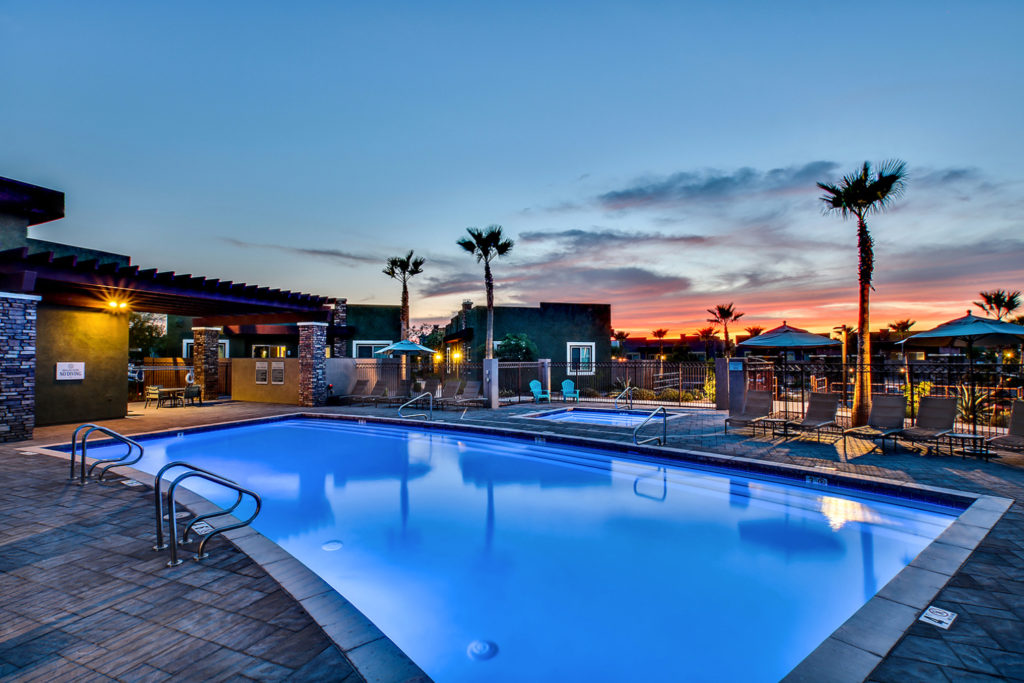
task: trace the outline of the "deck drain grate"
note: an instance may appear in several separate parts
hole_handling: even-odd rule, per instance
[[[946,610],[933,606],[929,606],[919,618],[919,621],[925,622],[946,630],[948,630],[957,616],[957,613]]]
[[[180,511],[175,513],[175,519],[183,519],[189,517],[190,513],[186,511]],[[165,514],[163,517],[164,520],[170,520],[170,514]]]
[[[136,487],[143,486],[142,482],[135,480],[130,479],[126,479],[119,482],[124,485],[130,487]]]
[[[191,526],[192,531],[196,533],[201,535],[205,535],[210,533],[215,530],[213,526],[204,521],[201,521]]]

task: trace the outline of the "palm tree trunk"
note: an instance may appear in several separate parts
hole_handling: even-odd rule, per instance
[[[400,315],[401,317],[400,325],[401,329],[401,339],[403,340],[408,339],[409,331],[409,318],[410,314],[409,303],[409,296],[407,284],[403,279],[402,286],[401,311]]]
[[[484,359],[491,359],[493,356],[493,279],[490,267],[488,261],[485,261],[485,282],[487,313],[487,324],[485,354]]]
[[[723,326],[725,341],[725,357],[730,359],[731,355],[730,339],[727,322],[723,321]]]
[[[858,216],[859,282],[858,336],[858,346],[852,415],[852,426],[867,425],[871,404],[871,351],[869,309],[869,299],[873,269],[873,248],[872,241],[862,214]]]

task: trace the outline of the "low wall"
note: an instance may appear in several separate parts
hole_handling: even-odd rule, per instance
[[[353,388],[357,379],[357,369],[356,360],[351,358],[333,357],[327,359],[326,372],[326,380],[329,385],[333,385],[329,395],[340,396],[349,394]]]
[[[267,359],[233,358],[231,362],[231,396],[233,400],[299,405],[299,360],[295,358],[285,359]],[[283,366],[283,383],[275,383],[280,377],[275,375],[275,365],[278,369]],[[259,375],[257,371],[258,363],[260,368]]]

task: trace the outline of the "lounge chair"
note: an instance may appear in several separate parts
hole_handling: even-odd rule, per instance
[[[533,400],[536,404],[546,399],[550,403],[551,400],[550,391],[546,391],[542,389],[542,383],[538,380],[532,380],[528,383],[533,396]]]
[[[364,395],[358,399],[360,404],[370,404],[375,403],[378,401],[383,401],[387,399],[387,382],[384,380],[377,380],[372,389],[369,393]]]
[[[202,392],[200,387],[195,385],[190,385],[185,388],[183,396],[183,406],[185,402],[194,405],[197,399],[199,400],[199,404],[202,405]]]
[[[915,426],[903,429],[896,436],[912,442],[928,442],[930,452],[933,445],[937,447],[940,437],[952,432],[957,411],[955,398],[946,398],[927,396],[921,398]]]
[[[369,386],[369,379],[358,379],[350,393],[337,396],[338,401],[347,400],[353,402],[366,396]]]
[[[819,442],[821,438],[821,431],[826,428],[835,426],[839,403],[839,395],[835,393],[811,393],[804,418],[800,421],[790,421],[787,427],[802,431],[815,431]]]
[[[419,394],[428,393],[435,398],[437,398],[438,392],[441,387],[441,382],[439,379],[431,378],[425,380],[421,389],[417,393]]]
[[[482,383],[478,381],[467,381],[465,386],[462,392],[453,403],[456,406],[462,406],[466,407],[477,404],[483,404],[484,398],[481,392]]]
[[[580,392],[575,387],[573,380],[567,379],[562,382],[561,387],[562,398],[563,402],[570,398],[574,399],[574,401],[578,402],[580,397]]]
[[[1008,431],[1006,434],[994,436],[987,439],[987,445],[1003,448],[1020,449],[1024,449],[1024,400],[1017,400],[1012,404],[1010,421]]]
[[[443,409],[445,405],[454,403],[458,396],[461,385],[461,380],[451,380],[444,383],[442,387],[440,395],[436,398],[435,403]]]
[[[772,391],[751,390],[746,392],[746,397],[742,412],[734,416],[730,416],[725,419],[725,434],[730,424],[740,426],[752,426],[770,415],[773,402]]]
[[[400,405],[408,401],[411,396],[411,392],[412,382],[409,380],[400,380],[398,388],[394,394],[382,399],[375,399],[379,402],[391,405]]]
[[[904,429],[906,410],[906,397],[902,395],[874,394],[872,398],[871,407],[867,425],[845,429],[843,433],[844,456],[847,448],[846,442],[847,436],[857,436],[874,440],[881,439],[881,453],[885,454],[885,439],[892,438],[895,449],[897,435]]]

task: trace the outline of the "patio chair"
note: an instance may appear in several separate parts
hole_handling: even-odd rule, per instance
[[[152,385],[145,388],[144,398],[145,400],[144,407],[147,409],[151,401],[155,401],[157,403],[157,407],[159,408],[160,398],[160,389],[163,387],[159,385]]]
[[[729,425],[752,426],[770,415],[773,402],[772,391],[751,390],[746,392],[744,407],[741,413],[734,416],[730,416],[725,419],[725,433],[727,433]]]
[[[406,402],[411,396],[412,381],[408,380],[400,380],[398,388],[394,395],[390,395],[382,399],[376,399],[377,401],[391,405],[399,405]]]
[[[574,399],[575,403],[579,401],[580,395],[579,389],[575,389],[574,381],[570,379],[567,379],[562,382],[561,387],[562,398],[563,402],[570,398]]]
[[[1003,448],[1020,449],[1024,449],[1024,400],[1017,400],[1012,404],[1010,421],[1008,431],[1006,434],[994,436],[987,439],[987,444]]]
[[[807,408],[803,421],[789,421],[788,426],[799,431],[814,431],[817,436],[817,441],[821,441],[821,431],[826,428],[835,426],[839,403],[839,395],[835,393],[821,393],[811,392]]]
[[[347,400],[354,403],[356,400],[366,396],[369,386],[369,379],[358,379],[350,393],[337,396],[338,401]]]
[[[885,442],[886,438],[892,438],[895,449],[897,435],[903,430],[906,412],[906,399],[905,395],[875,394],[873,396],[867,425],[845,429],[843,433],[844,456],[847,448],[846,440],[848,436],[857,436],[873,440],[880,439],[882,453],[885,454]]]
[[[424,380],[423,386],[421,390],[416,393],[428,393],[437,399],[438,392],[441,387],[441,380],[434,378],[431,378]]]
[[[443,410],[446,404],[454,403],[459,393],[461,386],[461,380],[451,380],[443,384],[440,395],[436,398],[435,403]]]
[[[533,396],[533,400],[536,404],[546,399],[550,403],[551,400],[550,391],[543,391],[541,382],[538,380],[532,380],[528,383]]]
[[[932,446],[938,446],[939,438],[953,431],[955,418],[957,411],[955,398],[945,398],[929,396],[921,397],[915,425],[900,431],[896,436],[911,442],[925,442],[929,444],[928,451],[932,451]]]
[[[190,385],[185,388],[183,396],[183,406],[186,402],[194,406],[197,398],[202,406],[202,391],[200,387],[195,385]]]
[[[379,400],[387,400],[387,382],[384,380],[377,380],[372,389],[369,393],[364,395],[358,399],[360,404],[370,404],[375,403]]]

